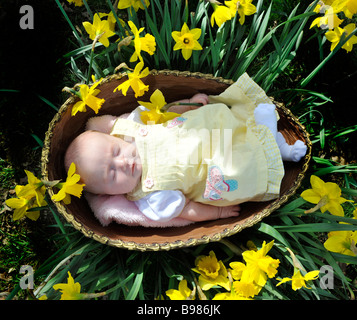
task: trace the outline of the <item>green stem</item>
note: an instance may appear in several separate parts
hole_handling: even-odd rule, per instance
[[[331,51],[329,55],[312,71],[306,78],[302,80],[298,86],[300,88],[304,88],[312,79],[323,67],[335,54],[351,37],[357,33],[357,28],[346,37],[342,37],[339,43],[333,51]]]
[[[94,50],[92,47],[90,58],[89,67],[87,77],[86,83],[88,86],[90,79],[91,73],[93,61],[94,51]]]
[[[90,58],[89,67],[88,72],[87,79],[86,83],[89,84],[93,62],[94,56],[94,52],[97,41],[103,36],[105,32],[101,32],[103,33],[96,35],[96,36],[92,44],[92,46]]]

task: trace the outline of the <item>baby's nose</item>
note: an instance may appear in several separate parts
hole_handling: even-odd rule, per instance
[[[114,160],[116,165],[118,169],[119,168],[124,171],[128,169],[133,163],[134,160],[130,158],[122,156],[123,157],[118,157]]]
[[[114,161],[115,165],[119,168],[124,169],[127,167],[128,163],[127,159],[124,157],[117,157]]]

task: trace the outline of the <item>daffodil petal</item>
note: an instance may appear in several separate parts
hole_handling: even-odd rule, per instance
[[[311,175],[310,182],[313,190],[319,194],[322,195],[324,192],[324,188],[325,182],[321,179],[318,177],[314,175]]]
[[[27,212],[25,213],[26,217],[34,221],[37,221],[40,215],[40,211],[30,211],[32,212]]]
[[[321,212],[323,212],[327,210],[333,215],[339,216],[343,217],[344,215],[344,211],[341,205],[336,201],[329,201],[326,205],[321,208]]]
[[[318,278],[320,271],[318,270],[313,270],[315,271],[308,272],[304,277],[306,281],[315,280]]]
[[[279,282],[276,286],[280,286],[282,284],[292,280],[291,278],[285,277],[283,279],[279,279],[278,278]]]
[[[20,219],[24,217],[27,209],[27,206],[22,207],[17,209],[15,209],[13,216],[13,220],[15,221]]]
[[[312,189],[310,189],[303,191],[301,194],[301,196],[304,200],[314,204],[316,204],[321,200],[321,196],[318,194]]]
[[[184,59],[187,60],[191,57],[192,53],[192,49],[187,49],[183,48],[182,50],[182,54]]]
[[[27,202],[28,201],[24,198],[12,198],[5,201],[6,205],[14,209],[18,209],[23,207],[26,206]]]
[[[166,103],[164,96],[160,90],[158,89],[156,89],[152,95],[151,94],[150,100],[153,104],[153,105],[157,106],[161,109]]]

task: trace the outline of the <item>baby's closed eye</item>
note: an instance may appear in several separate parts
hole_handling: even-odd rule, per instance
[[[117,172],[115,171],[117,171],[115,167],[111,167],[109,171],[109,177],[111,181],[115,181],[116,179]]]
[[[114,159],[116,157],[119,156],[120,152],[120,148],[118,147],[114,147],[112,153]]]

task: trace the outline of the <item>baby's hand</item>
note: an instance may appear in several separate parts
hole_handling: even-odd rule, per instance
[[[205,94],[200,93],[195,95],[191,98],[178,101],[176,102],[181,103],[201,103],[202,105],[206,105],[208,102],[208,96]],[[200,108],[200,106],[190,105],[172,105],[169,109],[168,111],[177,113],[181,114],[188,111],[198,109],[196,108]]]
[[[204,105],[208,104],[208,96],[205,94],[199,93],[195,95],[190,99],[189,100],[190,103],[202,103]]]

